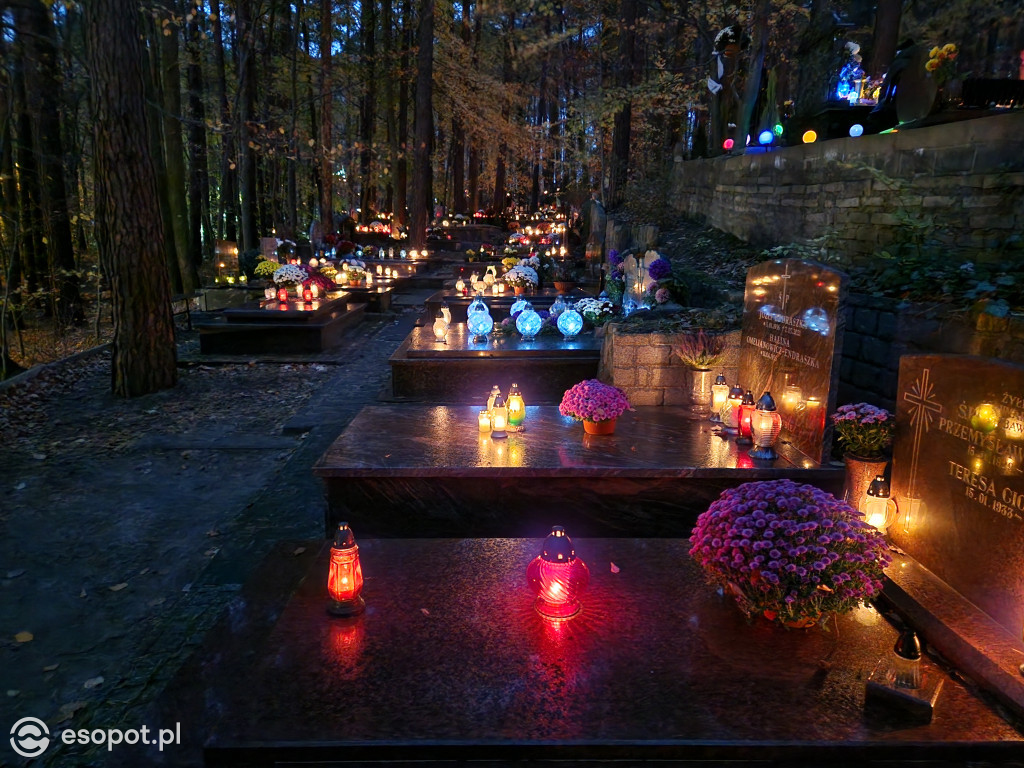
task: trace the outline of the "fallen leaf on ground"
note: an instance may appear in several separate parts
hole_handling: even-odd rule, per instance
[[[430,615],[430,613],[428,609],[422,608],[420,609],[423,615],[428,616]]]
[[[33,458],[37,460],[42,461],[46,459],[47,458],[46,454],[40,453],[35,453],[37,454],[33,454]]]
[[[87,595],[84,586],[81,590],[79,597],[84,599]]]
[[[148,604],[151,607],[157,606],[165,602],[166,598],[160,597],[161,598],[156,598],[149,601]]]
[[[306,551],[306,547],[298,547],[293,551],[293,555],[297,556],[300,555]]]
[[[8,571],[6,575],[7,578],[10,579],[16,578],[22,575],[26,572],[25,569],[13,569],[15,570]]]
[[[204,554],[208,557],[212,557],[216,555],[219,551],[219,548],[212,548],[207,550]]]
[[[48,665],[43,667],[43,671],[46,672],[51,672],[55,670],[60,666],[59,663],[54,664]]]
[[[215,529],[211,529],[206,532],[206,536],[209,537],[216,537],[220,535],[219,531]]]
[[[611,562],[610,565],[611,572],[616,574],[620,572],[620,568],[613,562]]]
[[[26,483],[24,482],[20,482],[15,486],[15,490],[22,490],[26,487]]]
[[[83,687],[87,689],[91,689],[95,688],[99,686],[104,682],[104,678],[101,676],[96,676],[98,677],[91,678],[87,680],[83,683]]]
[[[115,585],[109,587],[109,590],[116,592],[122,590],[128,586],[127,582],[122,582]]]
[[[8,697],[15,697],[19,695],[20,694],[20,690],[13,689],[9,689],[5,692]]]
[[[30,632],[26,631],[22,631],[16,634],[14,638],[17,643],[26,643],[31,641],[34,639],[34,635]]]
[[[72,719],[75,713],[79,710],[87,706],[87,702],[81,701],[77,701],[63,704],[58,711],[56,723],[60,723]]]

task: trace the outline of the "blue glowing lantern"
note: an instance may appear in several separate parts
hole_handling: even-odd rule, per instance
[[[557,317],[568,308],[562,295],[560,293],[549,309],[551,317]]]
[[[511,306],[509,315],[514,317],[517,312],[521,312],[530,306],[528,301],[523,298],[518,298]]]
[[[850,137],[859,137],[863,135],[864,131],[864,126],[858,123],[856,123],[850,126],[849,133]]]
[[[487,334],[491,332],[494,326],[493,319],[488,311],[479,312],[474,312],[468,315],[467,326],[470,333],[473,337],[475,341],[486,341]]]
[[[559,314],[557,320],[557,324],[558,330],[562,333],[565,340],[570,340],[576,337],[582,329],[584,321],[579,312],[575,309],[574,305],[570,305],[568,309]]]
[[[471,317],[474,313],[481,312],[489,314],[489,310],[481,295],[479,293],[470,304],[467,310],[467,315]]]
[[[528,302],[525,309],[518,316],[516,320],[516,328],[525,340],[532,340],[542,328],[543,320]]]
[[[770,130],[764,130],[759,133],[758,140],[759,144],[765,146],[771,144],[774,139],[774,133]]]

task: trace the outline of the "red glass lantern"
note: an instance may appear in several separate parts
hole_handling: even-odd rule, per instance
[[[722,418],[722,427],[725,432],[731,434],[736,434],[739,430],[739,410],[742,403],[743,393],[742,388],[737,385],[733,385],[730,389],[725,405],[721,414]]]
[[[585,590],[589,582],[589,571],[585,563],[576,556],[573,545],[562,526],[554,526],[544,543],[542,551],[527,567],[527,578],[530,589],[536,594],[535,608],[544,617],[559,620],[570,619],[582,609],[579,597]]]
[[[280,288],[277,292],[277,297],[280,302],[288,302],[288,290],[285,288]]]
[[[751,420],[755,410],[755,402],[751,391],[747,390],[743,396],[739,407],[738,420],[739,437],[737,439],[738,444],[753,445]]]
[[[312,290],[309,288],[305,288],[303,292],[303,296],[304,302],[308,303],[312,301],[313,297]]]
[[[357,545],[352,531],[346,522],[341,522],[339,526],[332,544],[328,580],[328,591],[331,598],[327,611],[335,616],[348,617],[361,614],[365,608],[365,603],[360,594],[363,584],[363,579]]]

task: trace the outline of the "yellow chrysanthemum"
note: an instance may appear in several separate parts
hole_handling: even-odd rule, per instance
[[[942,50],[937,46],[933,47],[929,53],[929,57],[933,59],[937,57]]]
[[[938,59],[930,59],[925,66],[927,71],[934,72],[940,65]]]
[[[945,55],[954,54],[957,52],[957,48],[955,44],[950,43],[943,46],[942,51]]]

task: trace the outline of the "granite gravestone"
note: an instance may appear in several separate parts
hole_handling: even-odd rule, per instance
[[[899,511],[889,533],[895,543],[1020,639],[1024,633],[1024,386],[1024,366],[972,356],[922,355],[901,358],[896,419],[897,437],[893,461],[892,490]]]
[[[781,437],[815,462],[820,462],[829,455],[831,444],[831,423],[825,416],[834,410],[844,325],[843,305],[846,291],[846,275],[815,263],[794,259],[782,259],[757,264],[748,271],[745,291],[739,385],[752,392],[756,400],[766,390],[771,391],[783,421]]]

